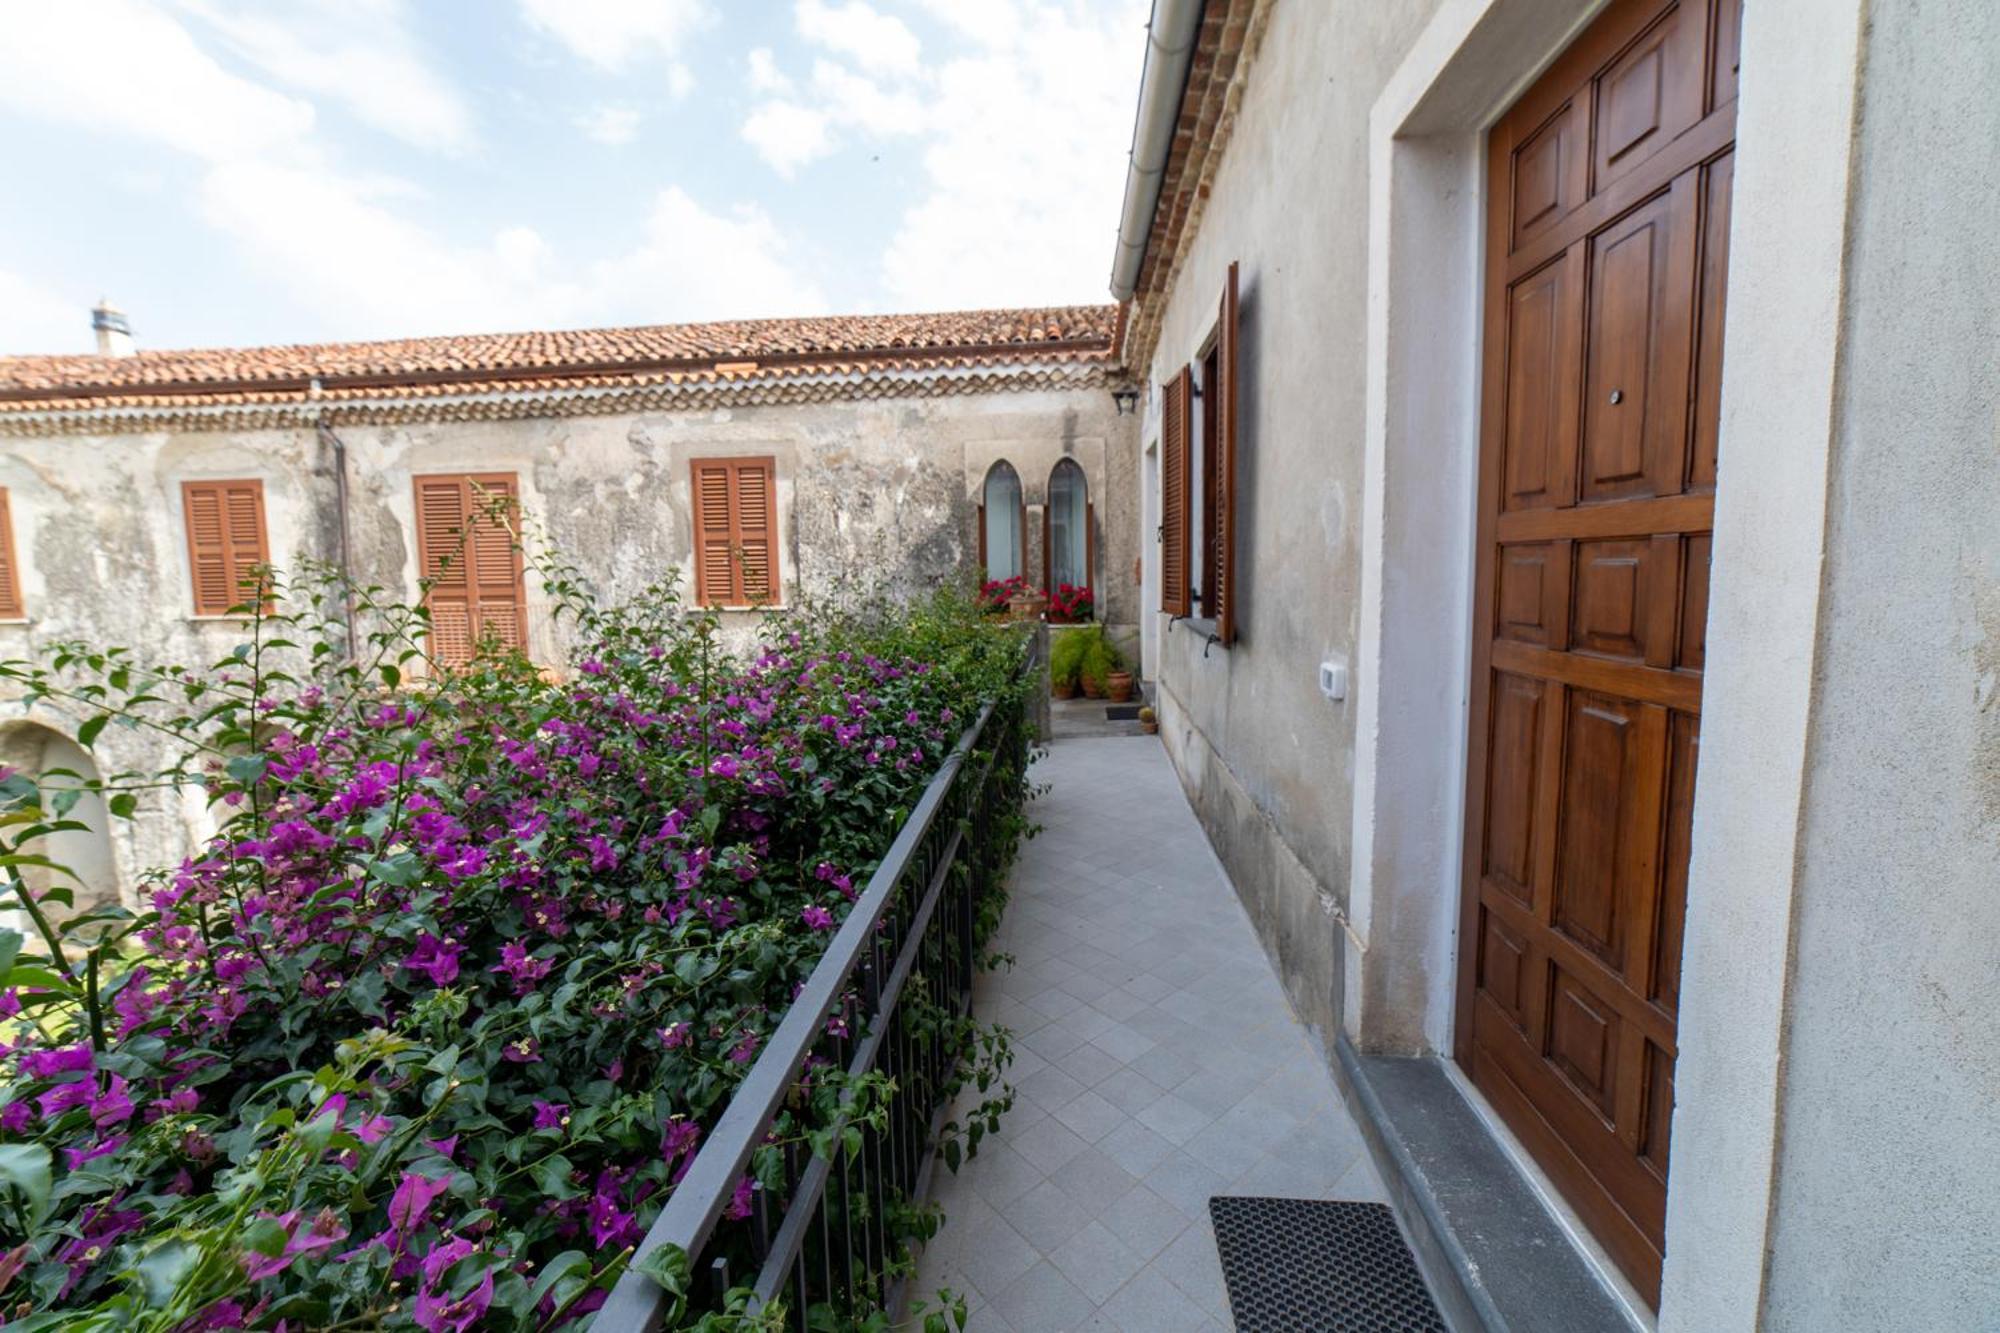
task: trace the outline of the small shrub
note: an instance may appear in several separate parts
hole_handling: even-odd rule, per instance
[[[1078,636],[1085,640],[1081,670],[1082,679],[1094,690],[1102,691],[1110,673],[1123,669],[1122,656],[1106,635],[1101,626],[1093,626]]]
[[[1054,642],[1050,654],[1050,674],[1052,683],[1058,686],[1073,687],[1079,683],[1083,671],[1086,653],[1090,645],[1090,634],[1084,631],[1067,631],[1053,635]]]

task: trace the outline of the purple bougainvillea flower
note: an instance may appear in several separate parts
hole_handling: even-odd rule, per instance
[[[420,937],[416,948],[404,962],[404,966],[424,974],[438,987],[449,986],[458,978],[460,957],[464,947],[457,942],[426,933]]]
[[[560,1130],[565,1128],[570,1108],[567,1104],[535,1099],[533,1103],[535,1112],[534,1119],[534,1129],[539,1130]]]
[[[687,1044],[690,1038],[690,1024],[685,1021],[678,1021],[658,1030],[658,1034],[664,1047],[671,1049],[682,1047]]]
[[[554,960],[539,960],[532,957],[525,946],[516,941],[502,945],[501,962],[489,970],[509,977],[513,981],[517,994],[525,995],[534,988],[535,983],[546,977],[554,967]]]
[[[502,1048],[502,1057],[509,1062],[520,1064],[536,1063],[540,1061],[539,1043],[534,1037],[524,1037],[504,1044]]]
[[[129,1083],[122,1077],[114,1074],[110,1076],[105,1090],[92,1095],[89,1102],[93,1122],[102,1129],[128,1120],[134,1113],[134,1105],[129,1095]]]
[[[393,1123],[388,1117],[378,1114],[370,1114],[362,1117],[352,1130],[355,1135],[363,1144],[372,1145],[379,1142],[393,1130]]]
[[[298,1259],[332,1247],[348,1235],[348,1229],[338,1214],[329,1208],[320,1210],[305,1226],[299,1225],[301,1211],[295,1210],[274,1217],[287,1231],[286,1244],[277,1256],[248,1251],[242,1258],[242,1265],[249,1281],[261,1281],[282,1272]],[[266,1212],[265,1217],[275,1216]]]
[[[707,771],[712,776],[728,779],[737,777],[740,770],[735,756],[724,754],[716,757],[710,764]]]
[[[729,1059],[733,1062],[741,1064],[749,1062],[754,1056],[761,1042],[757,1033],[747,1031],[729,1053]]]
[[[115,1153],[127,1143],[127,1135],[113,1135],[87,1147],[63,1149],[66,1168],[73,1171],[92,1161]]]
[[[69,1268],[69,1274],[57,1298],[66,1297],[85,1273],[106,1257],[121,1237],[139,1228],[145,1222],[145,1214],[134,1210],[118,1210],[107,1204],[87,1206],[81,1217],[77,1235],[53,1251],[53,1260]]]
[[[597,1178],[592,1196],[586,1209],[586,1218],[593,1244],[599,1249],[618,1248],[637,1243],[644,1235],[633,1214],[622,1206],[623,1173],[607,1168]]]
[[[663,1131],[660,1148],[662,1156],[669,1160],[684,1153],[691,1154],[703,1135],[698,1123],[679,1117],[669,1120]]]
[[[22,1100],[10,1103],[0,1110],[0,1131],[17,1134],[25,1131],[33,1121],[34,1113],[29,1103]]]
[[[423,1140],[426,1146],[448,1160],[453,1158],[459,1141],[459,1135],[453,1135],[444,1138]]]
[[[398,1237],[405,1236],[422,1224],[435,1201],[447,1191],[449,1179],[432,1179],[409,1170],[402,1177],[390,1200],[388,1215],[392,1230]]]
[[[803,908],[801,914],[803,922],[813,930],[822,931],[833,929],[835,924],[832,914],[823,906],[812,904]]]
[[[732,1194],[725,1216],[732,1220],[741,1220],[751,1215],[754,1185],[750,1177],[746,1175],[740,1179]]]
[[[71,1046],[26,1052],[21,1056],[20,1067],[22,1075],[32,1078],[51,1078],[67,1073],[86,1072],[94,1066],[92,1050],[88,1042]]]
[[[412,1306],[412,1319],[427,1333],[462,1333],[478,1323],[492,1303],[494,1283],[491,1267],[483,1272],[479,1283],[464,1295],[455,1298],[436,1288],[452,1265],[475,1252],[474,1245],[462,1239],[454,1239],[433,1249],[422,1261],[423,1290]]]

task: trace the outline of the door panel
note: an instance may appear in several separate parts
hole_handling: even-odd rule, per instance
[[[1489,153],[1488,277],[1477,606],[1457,1057],[1641,1291],[1656,1294],[1661,1264],[1692,808],[1696,780],[1710,564],[1735,99],[1734,0],[1615,0],[1493,130]]]

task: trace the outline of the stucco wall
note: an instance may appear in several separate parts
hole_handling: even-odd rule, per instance
[[[1990,1328],[2000,1316],[2000,834],[2000,361],[2000,247],[1991,224],[2000,214],[2000,9],[1981,0],[1874,0],[1865,31],[1845,298],[1828,495],[1827,543],[1800,838],[1792,980],[1786,1002],[1781,1119],[1764,1322],[1771,1329]]]
[[[937,585],[975,562],[978,491],[988,465],[1003,457],[1019,471],[1027,495],[1029,570],[1041,577],[1041,512],[1051,468],[1065,456],[1083,467],[1094,507],[1100,617],[1130,636],[1136,625],[1135,417],[1119,415],[1106,388],[1084,387],[629,415],[337,427],[348,458],[350,568],[359,579],[414,595],[418,578],[412,476],[448,472],[516,472],[533,544],[546,537],[611,601],[628,598],[678,567],[684,582],[691,548],[690,463],[697,457],[769,455],[776,460],[782,601],[875,593],[901,598]],[[273,562],[286,567],[300,554],[331,561],[338,551],[334,450],[309,427],[234,432],[56,436],[0,439],[0,485],[8,488],[28,621],[0,625],[0,657],[31,657],[65,637],[133,646],[142,660],[209,664],[240,639],[238,623],[194,618],[180,492],[185,479],[261,478]],[[115,862],[127,889],[138,869],[173,861],[210,827],[195,801],[153,795],[132,823],[114,822]],[[93,747],[102,772],[154,768],[162,758],[142,733],[109,728]],[[528,579],[531,656],[559,662],[565,653],[532,571]],[[82,714],[43,703],[30,716],[71,737]],[[759,614],[728,613],[725,630],[739,640],[754,632]]]
[[[1349,865],[1354,733],[1352,710],[1319,695],[1316,672],[1323,658],[1353,661],[1358,633],[1367,270],[1367,131],[1371,104],[1434,8],[1433,4],[1324,3],[1275,5],[1249,71],[1240,111],[1196,232],[1168,297],[1147,378],[1146,447],[1158,439],[1161,382],[1195,357],[1213,330],[1226,266],[1240,263],[1239,642],[1212,650],[1187,622],[1172,626],[1149,604],[1164,737],[1198,812],[1275,959],[1296,1009],[1331,1042],[1338,1019]]]

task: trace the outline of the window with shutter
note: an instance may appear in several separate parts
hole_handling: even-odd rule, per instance
[[[431,617],[431,655],[439,664],[456,665],[471,661],[483,639],[490,638],[503,648],[525,650],[527,639],[523,558],[507,514],[518,510],[518,481],[514,473],[423,476],[414,479],[420,576],[428,583],[424,598]]]
[[[182,489],[195,615],[224,616],[245,607],[257,596],[257,569],[269,561],[261,480],[184,481]]]
[[[1212,391],[1214,434],[1212,450],[1214,464],[1211,507],[1213,530],[1209,546],[1210,572],[1206,610],[1215,622],[1216,641],[1226,647],[1235,641],[1237,626],[1236,561],[1235,548],[1236,537],[1237,463],[1239,399],[1238,266],[1233,260],[1228,269],[1220,304]]]
[[[0,488],[0,620],[17,620],[26,618],[11,518],[11,496],[5,488]]]
[[[691,504],[693,513],[695,599],[700,605],[744,607],[777,602],[780,590],[775,460],[768,458],[698,459],[692,462]]]
[[[1189,580],[1190,512],[1189,422],[1192,391],[1191,368],[1184,366],[1177,375],[1164,384],[1160,457],[1161,479],[1161,610],[1174,617],[1190,614]]]

